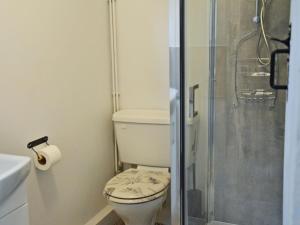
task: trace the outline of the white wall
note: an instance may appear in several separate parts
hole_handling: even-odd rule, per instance
[[[0,131],[0,152],[23,155],[31,155],[25,146],[29,141],[47,134],[51,143],[60,146],[64,159],[49,172],[40,172],[32,168],[28,184],[31,225],[83,225],[106,204],[102,196],[102,191],[106,181],[113,175],[113,161],[112,138],[109,46],[107,4],[107,0],[53,0],[49,1],[31,0],[8,0],[0,2]]]
[[[169,109],[169,59],[168,38],[169,0],[117,0],[117,7],[118,48],[119,70],[120,84],[120,93],[121,109],[133,108],[138,109]]]

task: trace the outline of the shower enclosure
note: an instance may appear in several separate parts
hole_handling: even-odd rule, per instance
[[[173,204],[173,218],[173,224],[202,225],[282,225],[284,140],[286,89],[288,74],[288,64],[290,20],[290,0],[182,0],[178,3],[180,7],[180,48],[171,47],[171,87],[180,90],[178,102],[171,108],[173,121],[180,132],[173,132],[174,137],[181,135],[180,141],[173,145],[178,154],[173,156],[173,174],[182,179],[172,181],[181,197],[176,196],[181,206]],[[173,187],[173,199],[175,203],[176,191]],[[271,53],[279,49],[280,53],[276,55]],[[176,60],[180,60],[180,68],[176,65]],[[276,85],[270,86],[272,77]]]

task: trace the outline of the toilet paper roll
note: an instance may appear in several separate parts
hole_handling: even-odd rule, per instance
[[[41,157],[39,160],[36,154],[34,156],[34,165],[40,170],[45,171],[49,169],[60,160],[62,156],[60,151],[57,146],[53,145],[49,145],[44,148],[40,149],[36,151]]]

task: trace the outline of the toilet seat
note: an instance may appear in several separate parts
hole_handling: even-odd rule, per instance
[[[146,202],[151,201],[160,197],[166,194],[170,181],[170,176],[169,172],[163,171],[152,170],[136,169],[129,169],[112,178],[106,185],[104,189],[104,196],[109,200],[116,203],[133,204]]]

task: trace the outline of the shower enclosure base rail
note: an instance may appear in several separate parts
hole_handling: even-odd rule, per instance
[[[213,221],[207,224],[208,225],[235,225],[237,224],[226,223],[217,221]]]

